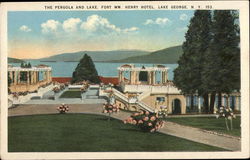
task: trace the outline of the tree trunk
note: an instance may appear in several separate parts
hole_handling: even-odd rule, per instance
[[[214,112],[215,96],[217,94],[214,92],[213,91],[210,97],[210,113],[213,114]]]
[[[218,108],[221,107],[222,103],[221,98],[222,100],[222,95],[220,91],[218,94]]]
[[[228,123],[227,122],[227,118],[225,118],[225,122],[227,130],[229,130]]]
[[[204,100],[203,105],[205,109],[205,113],[208,113],[208,109],[209,111],[208,106],[208,94],[204,94],[203,97]]]
[[[192,93],[190,97],[191,103],[191,111],[194,111],[194,97]]]

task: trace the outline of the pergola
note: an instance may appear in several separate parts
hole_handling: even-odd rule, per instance
[[[16,92],[33,91],[37,90],[39,86],[49,83],[52,81],[52,77],[51,74],[52,70],[51,67],[49,67],[45,65],[41,65],[37,66],[29,68],[16,67],[8,66],[8,75],[10,78],[11,79],[10,88],[12,92]],[[22,79],[21,81],[21,73],[23,73],[26,77],[26,79],[24,80]],[[38,78],[41,77],[42,79]]]
[[[143,84],[154,85],[159,84],[163,84],[167,83],[168,79],[168,68],[163,65],[156,65],[152,67],[143,67],[145,66],[140,67],[136,67],[132,64],[126,64],[119,67],[118,66],[118,71],[119,83],[124,83],[134,85]],[[147,76],[146,81],[142,81],[139,79],[140,75],[143,71]],[[156,83],[156,75],[158,72],[161,76],[161,80],[160,83]],[[129,72],[129,79],[125,78],[124,74],[125,72]]]

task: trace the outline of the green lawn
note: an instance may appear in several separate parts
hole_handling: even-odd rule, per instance
[[[8,131],[9,135],[8,140],[8,152],[71,152],[110,151],[224,151],[224,149],[190,141],[175,137],[159,133],[148,133],[140,131],[137,127],[129,124],[124,124],[120,121],[112,118],[111,121],[107,121],[107,117],[99,115],[77,114],[59,114],[55,115],[37,115],[31,116],[9,117],[8,120]]]
[[[69,91],[65,91],[60,97],[61,98],[81,98],[81,91],[71,90],[67,90]]]
[[[167,118],[166,120],[168,121],[175,122],[179,124],[195,127],[207,130],[214,131],[221,133],[227,134],[235,136],[241,136],[241,129],[240,127],[241,119],[240,117],[236,117],[236,119],[233,119],[233,130],[231,131],[227,131],[225,124],[225,119],[223,118],[216,119],[215,117],[178,117],[174,118]],[[228,125],[230,125],[230,123],[228,120]]]

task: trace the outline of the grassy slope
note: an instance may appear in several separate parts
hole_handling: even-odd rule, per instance
[[[176,47],[172,47],[157,51],[151,53],[147,55],[138,56],[130,57],[125,59],[114,61],[111,62],[131,63],[166,63],[170,64],[177,63],[177,62],[179,58],[182,54],[183,53],[182,48],[182,46],[174,46]]]
[[[235,136],[240,136],[241,134],[241,130],[240,125],[241,121],[240,117],[238,117],[235,119],[233,119],[233,130],[231,131],[227,131],[226,128],[225,123],[225,119],[223,118],[216,119],[215,117],[198,117],[200,118],[192,117],[183,117],[179,118],[167,118],[167,121],[175,122],[179,124],[195,127],[207,130],[214,131],[221,133],[227,134]],[[228,123],[230,126],[229,120]]]
[[[206,145],[159,133],[146,133],[137,129],[137,127],[129,124],[125,125],[120,121],[113,119],[111,121],[107,121],[107,117],[98,115],[76,114],[67,114],[61,115],[38,115],[34,116],[12,117],[8,118],[8,131],[9,135],[8,140],[9,141],[8,150],[11,152],[15,151],[20,152],[32,152],[36,151],[41,152],[56,152],[79,151],[83,152],[96,151],[221,151],[222,149]]]
[[[81,98],[81,91],[67,91],[63,93],[60,97],[61,98]]]

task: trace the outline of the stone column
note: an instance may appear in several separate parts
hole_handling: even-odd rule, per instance
[[[13,75],[14,85],[18,84],[17,83],[17,71],[14,71],[14,77]]]
[[[125,71],[121,71],[121,82],[125,81],[124,80],[123,73]]]
[[[129,82],[131,85],[132,79],[132,71],[129,71]]]
[[[202,98],[198,97],[198,109],[200,113],[201,111],[201,101],[200,103],[201,99]]]
[[[222,98],[221,102],[222,100],[221,105],[224,106],[225,106],[224,96],[223,94],[221,98]]]
[[[161,71],[161,84],[164,84],[165,82],[165,72],[163,71]]]
[[[167,70],[163,72],[166,74],[164,74],[165,76],[165,84],[167,82],[168,78],[168,74]]]
[[[227,99],[227,106],[230,107],[230,96],[228,94]]]
[[[121,71],[119,69],[118,74],[118,78],[120,84],[121,81]]]
[[[240,105],[239,100],[239,96],[235,96],[235,110],[238,111],[240,110],[239,103]]]
[[[29,86],[30,82],[30,73],[31,72],[27,71],[27,79],[26,84],[28,84]]]
[[[155,82],[155,71],[152,71],[153,75],[152,73],[152,83],[154,86]]]
[[[21,75],[20,77],[20,71],[18,71],[17,74],[18,79],[17,80],[17,84],[20,84],[20,79]]]

